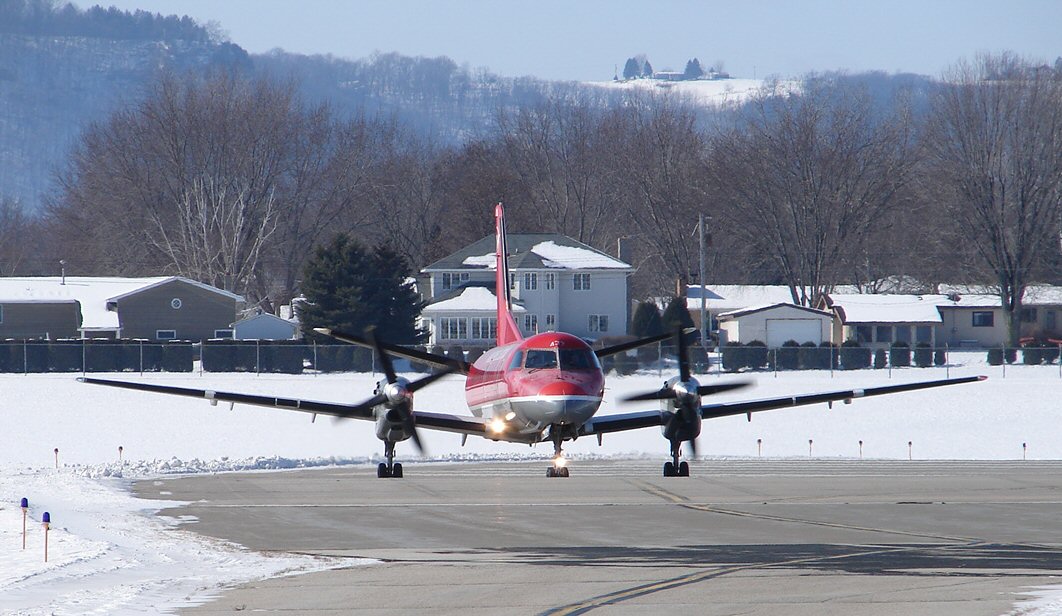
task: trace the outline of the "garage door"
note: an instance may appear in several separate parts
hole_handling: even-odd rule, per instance
[[[818,344],[822,342],[822,327],[820,319],[767,319],[766,324],[768,347],[779,347],[789,340],[794,340],[799,343],[812,342]]]

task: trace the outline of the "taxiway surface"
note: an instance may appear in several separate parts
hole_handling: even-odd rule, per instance
[[[1062,461],[969,462],[757,459],[694,461],[691,478],[663,478],[658,460],[575,461],[570,478],[545,478],[545,463],[406,464],[404,479],[376,479],[374,467],[348,467],[290,472],[238,473],[138,482],[139,497],[193,502],[160,514],[195,518],[184,528],[260,550],[378,559],[382,563],[257,582],[229,590],[213,602],[181,612],[199,615],[245,611],[310,614],[657,614],[662,613],[832,615],[997,615],[1010,613],[1031,588],[1062,582],[1062,535]]]

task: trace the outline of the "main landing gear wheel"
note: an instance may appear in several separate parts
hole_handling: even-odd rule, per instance
[[[387,458],[387,463],[379,462],[377,473],[378,478],[403,478],[402,463],[394,463],[394,443],[389,442],[385,442],[385,455]]]
[[[552,466],[547,469],[547,477],[569,477],[569,469],[566,467],[562,467],[558,468]]]
[[[689,477],[690,473],[689,464],[685,461],[677,464],[674,462],[665,462],[663,469],[663,477]]]

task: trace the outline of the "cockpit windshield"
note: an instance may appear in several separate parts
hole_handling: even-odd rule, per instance
[[[559,349],[560,365],[563,370],[587,370],[594,369],[598,367],[597,359],[593,352],[585,348],[567,349]]]
[[[555,350],[551,349],[529,349],[526,353],[526,359],[524,365],[525,369],[555,369],[557,366],[557,356]]]

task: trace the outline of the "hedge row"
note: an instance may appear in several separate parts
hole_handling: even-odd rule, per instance
[[[0,373],[91,372],[144,371],[191,372],[193,368],[194,350],[192,343],[178,342],[160,344],[152,343],[139,344],[108,340],[60,340],[54,341],[0,343]]]

